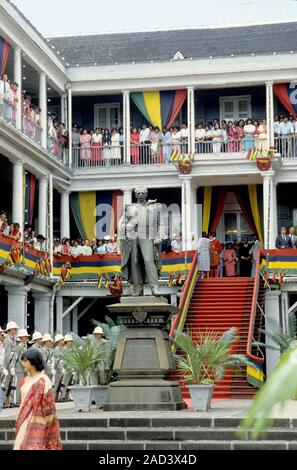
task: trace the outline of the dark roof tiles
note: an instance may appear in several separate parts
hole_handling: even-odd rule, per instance
[[[64,57],[69,66],[90,66],[95,64],[102,65],[108,65],[117,63],[140,63],[154,61],[170,61],[179,50],[185,58],[199,59],[213,57],[222,57],[256,54],[286,53],[297,50],[297,22],[223,28],[206,28],[124,33],[56,37],[50,39],[49,46],[54,45],[56,51],[60,51],[60,56]]]

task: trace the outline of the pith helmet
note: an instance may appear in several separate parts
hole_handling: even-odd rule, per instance
[[[97,327],[94,329],[93,334],[99,334],[104,335],[104,332],[102,328],[98,326],[99,327]]]

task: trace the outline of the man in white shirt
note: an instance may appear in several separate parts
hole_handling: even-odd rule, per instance
[[[178,253],[181,251],[182,251],[182,244],[181,237],[177,235],[176,235],[172,241],[171,246],[173,252]]]
[[[10,85],[8,81],[8,77],[5,73],[2,80],[0,80],[0,118],[5,116],[7,113],[5,112],[7,104],[10,102],[12,103],[13,98],[11,89]]]
[[[79,244],[78,240],[75,240],[73,246],[71,248],[71,256],[75,258],[80,257],[78,256],[82,255],[82,248]]]
[[[285,116],[279,126],[280,135],[281,143],[281,151],[282,157],[292,157],[292,135],[294,132],[294,128],[291,122],[289,121],[287,116]]]
[[[45,244],[45,237],[42,235],[37,235],[36,240],[37,240],[34,244],[34,249],[38,251],[46,251]]]
[[[90,245],[90,241],[87,239],[86,238],[84,245],[81,249],[81,255],[86,256],[91,256],[93,253],[92,247]]]
[[[140,133],[140,143],[141,163],[147,163],[149,160],[150,140],[150,136],[151,132],[149,128],[144,124],[143,123],[142,129]]]
[[[181,133],[182,150],[181,152],[182,154],[186,154],[188,153],[188,149],[189,131],[186,123],[183,123],[181,127],[180,133]]]

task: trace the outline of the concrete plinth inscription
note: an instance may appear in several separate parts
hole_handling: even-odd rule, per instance
[[[175,368],[170,348],[168,335],[166,327],[171,318],[177,311],[176,307],[169,305],[165,298],[147,297],[131,298],[122,298],[121,303],[108,307],[110,311],[116,313],[119,321],[127,326],[127,329],[121,337],[119,343],[115,360],[114,369],[119,375],[119,380],[111,384],[106,402],[104,406],[104,411],[119,410],[175,410],[184,408],[180,388],[176,382],[166,380],[169,371]]]

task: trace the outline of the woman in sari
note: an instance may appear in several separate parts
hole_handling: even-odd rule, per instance
[[[224,260],[225,272],[227,277],[232,277],[236,276],[236,253],[231,243],[228,243],[224,253]]]
[[[55,396],[51,381],[43,372],[44,366],[43,360],[40,352],[35,349],[30,349],[23,353],[21,360],[22,366],[29,375],[20,382],[21,396],[21,405],[16,422],[16,438],[14,446],[14,450],[62,450],[59,422],[56,415]]]

